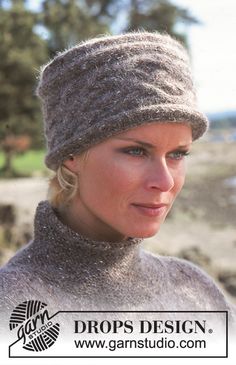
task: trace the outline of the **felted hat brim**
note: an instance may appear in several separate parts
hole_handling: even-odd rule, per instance
[[[207,118],[204,114],[185,105],[169,104],[159,105],[161,104],[141,107],[139,109],[124,111],[112,116],[97,123],[93,122],[91,127],[78,132],[74,131],[74,137],[67,140],[62,144],[61,143],[48,153],[45,158],[45,163],[48,168],[56,171],[62,161],[66,160],[71,152],[75,155],[84,152],[92,146],[101,142],[108,138],[123,132],[142,125],[152,123],[180,123],[184,123],[189,124],[192,130],[192,139],[193,141],[201,137],[205,133],[209,126],[209,122]],[[78,121],[78,127],[80,124],[78,119]]]

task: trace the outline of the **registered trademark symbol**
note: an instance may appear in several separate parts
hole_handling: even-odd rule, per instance
[[[211,329],[208,330],[209,333],[213,333],[213,330]]]

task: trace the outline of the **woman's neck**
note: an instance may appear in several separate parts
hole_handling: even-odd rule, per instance
[[[62,223],[66,225],[74,231],[93,240],[99,241],[118,242],[128,239],[128,237],[121,233],[115,230],[107,224],[100,219],[93,219],[92,215],[87,213],[83,208],[82,204],[80,205],[74,202],[68,205],[61,207],[57,210],[60,219]]]
[[[33,251],[37,256],[37,262],[41,257],[44,264],[63,268],[69,272],[81,274],[82,266],[86,271],[89,267],[93,267],[93,270],[103,272],[106,267],[119,267],[123,273],[127,273],[135,267],[138,261],[141,239],[135,238],[129,238],[125,240],[115,242],[107,241],[95,240],[71,229],[68,225],[63,223],[57,210],[53,209],[48,201],[43,201],[38,205],[35,218],[34,233],[35,238]]]

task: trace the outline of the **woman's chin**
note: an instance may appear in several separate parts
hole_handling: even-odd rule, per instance
[[[156,227],[154,227],[149,229],[148,230],[146,226],[145,229],[140,229],[140,228],[134,231],[131,232],[133,233],[128,234],[129,237],[144,238],[149,238],[154,236],[159,232],[160,228],[160,226]]]

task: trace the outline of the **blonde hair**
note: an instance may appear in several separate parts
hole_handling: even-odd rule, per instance
[[[57,170],[55,175],[51,178],[49,182],[48,193],[48,199],[51,204],[54,208],[58,208],[63,205],[65,205],[75,196],[78,186],[78,179],[76,174],[72,172],[65,166],[61,165]]]
[[[78,175],[71,171],[62,163],[56,171],[55,175],[49,180],[49,185],[48,190],[47,197],[50,203],[53,207],[58,209],[63,206],[69,203],[74,197],[78,191],[79,183]],[[87,151],[80,155],[79,155],[82,159],[84,163],[88,157],[89,151]],[[77,157],[79,156],[75,156],[75,158]]]

